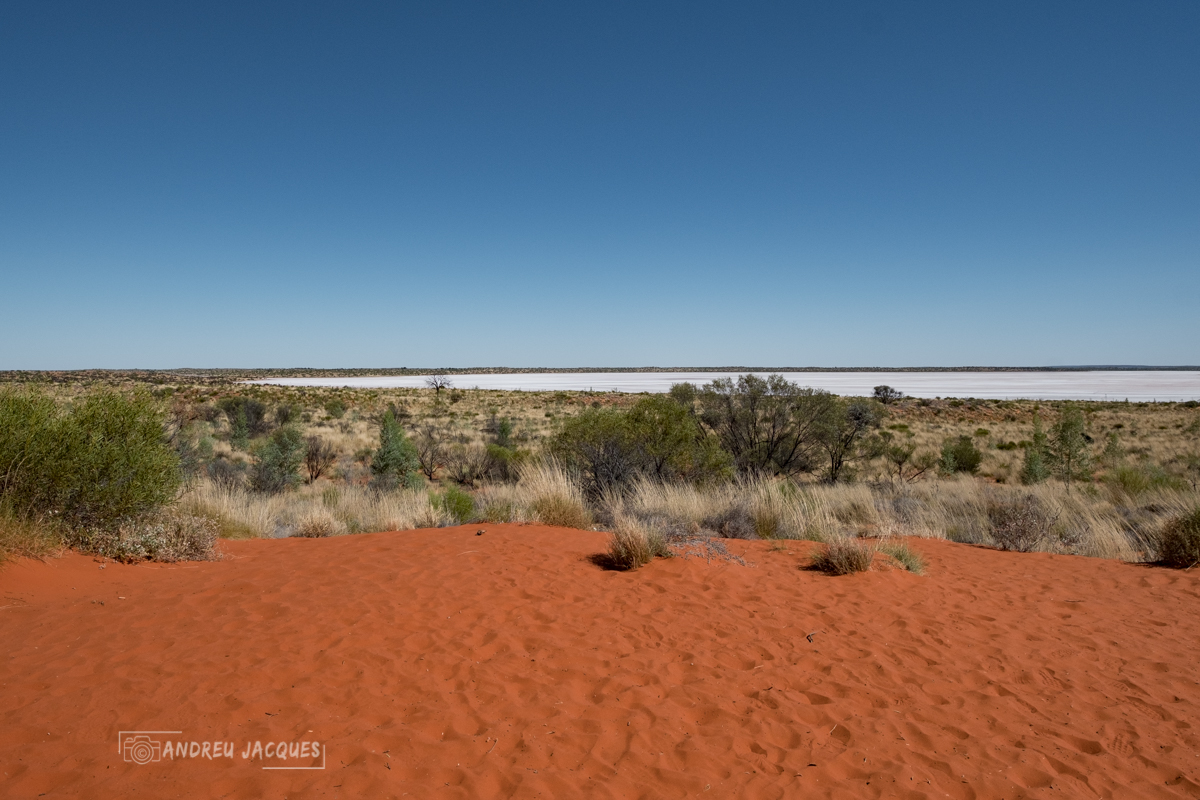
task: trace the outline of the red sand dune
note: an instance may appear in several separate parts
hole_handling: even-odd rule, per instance
[[[934,541],[914,541],[931,563],[925,577],[890,569],[836,579],[804,570],[807,542],[773,553],[765,543],[730,543],[752,566],[663,559],[633,574],[603,571],[587,559],[605,546],[605,534],[518,525],[492,525],[433,530],[305,540],[226,542],[227,560],[203,564],[122,566],[73,555],[43,564],[20,561],[0,571],[0,795],[5,798],[514,797],[904,797],[1200,797],[1200,570],[1185,573],[1083,558],[1012,554]],[[124,761],[117,734],[128,730],[182,731],[153,741],[232,742],[233,757],[166,758],[144,765]],[[310,765],[313,759],[242,759],[252,742],[321,743],[326,770],[266,771],[261,766]]]

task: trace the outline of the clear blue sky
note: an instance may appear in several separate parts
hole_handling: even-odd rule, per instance
[[[1200,363],[1200,2],[584,3],[63,3],[9,1],[0,10],[0,369],[213,366],[1007,365]]]

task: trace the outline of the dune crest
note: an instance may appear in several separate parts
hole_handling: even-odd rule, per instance
[[[305,540],[223,542],[227,558],[213,563],[124,566],[73,554],[43,563],[20,561],[0,571],[0,695],[0,796],[181,797],[339,796],[352,797],[1197,797],[1200,785],[1200,571],[1181,572],[1080,557],[1004,553],[940,541],[913,540],[929,563],[924,577],[886,568],[838,579],[804,570],[811,543],[730,542],[750,566],[676,557],[630,573],[604,571],[589,559],[605,548],[605,534],[512,523]],[[233,756],[165,758],[143,765],[126,761],[117,741],[121,731],[180,731],[161,740],[233,744]],[[285,743],[305,765],[319,751],[325,770],[262,770],[267,760],[240,757],[256,743]]]

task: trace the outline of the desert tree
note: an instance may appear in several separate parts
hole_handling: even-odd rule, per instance
[[[886,405],[890,404],[906,397],[902,392],[888,385],[880,385],[874,387],[873,394],[874,398]]]
[[[835,483],[839,480],[846,463],[858,457],[858,447],[868,432],[879,425],[880,415],[877,404],[860,400],[849,401],[839,398],[833,398],[815,424],[817,442],[827,458],[828,471],[825,479],[830,483]]]
[[[836,397],[823,391],[800,387],[777,374],[764,378],[749,373],[734,379],[717,379],[694,393],[679,385],[672,388],[670,398],[683,407],[694,398],[699,408],[698,417],[702,425],[716,437],[722,449],[731,455],[739,471],[745,474],[793,474],[810,470],[815,462],[820,444],[819,428],[837,405]]]
[[[641,455],[638,444],[632,436],[624,413],[616,409],[604,408],[588,408],[576,416],[564,421],[561,428],[548,443],[549,452],[583,477],[585,491],[594,499],[598,499],[608,492],[625,484],[639,472]]]
[[[419,465],[416,449],[407,437],[393,412],[389,409],[380,424],[380,444],[373,454],[371,459],[372,485],[379,490],[388,491],[404,486],[410,486],[421,481],[417,473]]]
[[[883,443],[882,454],[888,469],[889,475],[898,479],[903,480],[904,471],[914,455],[916,450],[916,445],[911,441],[896,441],[894,434],[888,431],[881,433],[881,438]]]
[[[429,388],[434,389],[436,397],[440,400],[440,392],[444,389],[450,389],[453,385],[452,380],[446,374],[437,374],[428,376],[424,384]]]
[[[467,441],[459,441],[450,445],[446,450],[445,460],[448,473],[451,479],[459,484],[468,485],[476,483],[487,474],[490,464],[488,448],[484,445]]]
[[[333,445],[327,442],[319,436],[313,435],[306,438],[305,443],[304,465],[308,473],[308,483],[311,484],[330,468],[336,460],[337,452]]]
[[[1049,477],[1049,443],[1048,438],[1044,431],[1039,417],[1035,411],[1033,419],[1033,429],[1032,440],[1026,448],[1020,476],[1022,483],[1031,485],[1043,482]]]
[[[444,465],[446,453],[444,432],[438,427],[432,424],[425,424],[419,428],[414,438],[414,444],[420,469],[427,478],[432,480],[438,468]]]
[[[1070,404],[1062,409],[1058,420],[1053,427],[1049,439],[1049,451],[1051,456],[1053,471],[1065,482],[1068,494],[1073,479],[1085,479],[1090,477],[1090,457],[1088,448],[1089,440],[1085,431],[1085,423],[1083,414],[1077,406]]]

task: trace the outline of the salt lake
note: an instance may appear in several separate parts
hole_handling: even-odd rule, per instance
[[[927,372],[782,372],[784,377],[801,385],[848,396],[869,396],[876,385],[887,384],[909,396],[921,398],[948,397],[990,399],[1177,401],[1200,400],[1200,371],[1100,370],[1092,371]],[[717,378],[738,376],[738,372],[564,372],[560,373],[461,374],[448,375],[453,386],[465,389],[544,391],[603,391],[662,393],[679,382],[706,383]],[[423,388],[427,375],[302,378],[268,378],[251,383],[301,387],[396,388]]]

